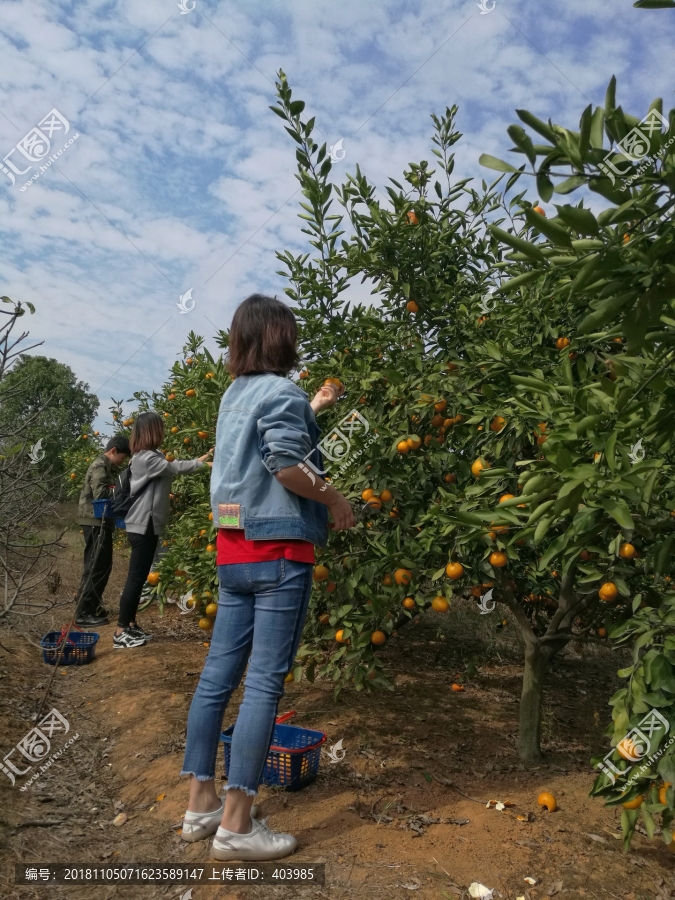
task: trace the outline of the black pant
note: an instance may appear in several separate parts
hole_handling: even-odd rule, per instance
[[[142,591],[152,565],[158,540],[158,536],[154,533],[153,524],[151,519],[145,534],[126,533],[131,547],[131,554],[127,579],[120,600],[120,608],[118,626],[122,628],[128,627],[131,622],[135,622],[138,607]]]
[[[78,609],[78,616],[94,615],[102,604],[103,596],[112,568],[113,560],[113,529],[109,527],[91,526],[83,526],[85,544],[84,555],[84,566],[80,589],[80,601]]]

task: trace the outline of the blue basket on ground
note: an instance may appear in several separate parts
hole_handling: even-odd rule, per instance
[[[318,772],[322,746],[328,737],[324,732],[281,724],[295,715],[295,710],[277,717],[270,746],[260,782],[261,784],[282,786],[289,791],[297,791],[314,781]],[[234,724],[221,734],[224,750],[225,774],[229,774],[232,736],[234,729]]]
[[[81,665],[88,664],[94,658],[96,644],[99,639],[99,634],[91,632],[71,631],[61,654],[60,665]],[[46,634],[41,640],[41,645],[43,652],[43,661],[50,665],[56,665],[62,643],[65,638],[65,632],[52,631]]]
[[[100,519],[105,518],[112,518],[111,514],[112,510],[112,501],[109,499],[104,499],[100,500],[94,500],[92,503],[94,514],[94,518]],[[115,527],[121,529],[125,530],[126,527],[124,518],[115,518]]]

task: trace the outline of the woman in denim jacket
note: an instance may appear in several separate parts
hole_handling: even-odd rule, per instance
[[[234,380],[220,404],[211,485],[213,521],[218,524],[217,559],[220,586],[217,615],[210,650],[190,708],[183,774],[190,774],[190,798],[181,836],[191,842],[215,834],[212,851],[218,860],[272,860],[291,854],[298,844],[292,835],[275,833],[252,817],[254,799],[266,759],[286,675],[292,667],[302,633],[312,585],[314,546],[324,546],[328,530],[354,527],[353,510],[345,497],[315,474],[321,466],[315,413],[337,402],[339,389],[325,385],[309,403],[305,392],[286,377],[297,364],[297,323],[289,307],[275,299],[253,294],[236,309],[229,335],[229,367]],[[224,712],[248,665],[244,693],[233,735],[225,805],[221,803],[215,788],[215,767]],[[313,468],[304,464],[310,456]]]

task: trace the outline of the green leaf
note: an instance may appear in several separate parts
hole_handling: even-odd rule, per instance
[[[528,209],[525,213],[526,220],[530,226],[538,230],[547,238],[556,245],[571,248],[572,244],[569,233],[564,229],[558,225],[550,221],[543,216],[532,209]]]
[[[508,293],[526,284],[536,280],[543,274],[539,270],[534,270],[529,272],[524,273],[513,278],[508,281],[502,283],[497,292]]]
[[[536,153],[533,146],[532,141],[521,126],[517,125],[512,125],[507,128],[507,132],[516,145],[527,157],[530,163],[534,165],[536,161]]]
[[[675,0],[637,0],[633,4],[635,8],[656,9],[671,8],[675,8]]]
[[[536,180],[537,190],[541,198],[544,202],[550,201],[554,190],[554,186],[548,174],[548,170],[540,169],[537,173]]]
[[[611,471],[614,472],[616,468],[615,447],[618,436],[618,432],[615,430],[605,444],[605,457],[608,465]]]
[[[556,205],[559,217],[569,226],[579,233],[595,235],[599,234],[599,225],[594,215],[590,210],[566,204],[562,206]]]
[[[513,173],[517,173],[519,170],[510,164],[488,154],[482,154],[479,159],[479,164],[483,166],[497,171]]]
[[[572,192],[579,187],[586,184],[587,179],[582,176],[574,175],[557,184],[554,189],[554,193],[565,195]]]
[[[299,100],[291,102],[289,106],[289,110],[292,116],[298,116],[304,110],[305,106],[304,101]]]
[[[601,504],[605,510],[611,517],[615,519],[622,528],[628,531],[632,531],[634,527],[634,523],[628,506],[624,500],[607,499]]]
[[[528,111],[516,109],[516,112],[519,118],[527,125],[539,134],[546,138],[553,144],[555,144],[555,135],[551,127]]]
[[[539,262],[543,262],[544,258],[540,249],[529,242],[507,232],[493,225],[489,225],[488,230],[501,242],[523,253],[530,258]]]

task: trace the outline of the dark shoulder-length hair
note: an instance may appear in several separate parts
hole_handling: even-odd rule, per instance
[[[298,364],[296,319],[291,309],[278,299],[260,294],[253,294],[243,301],[235,311],[229,334],[229,370],[232,377],[256,373],[269,372],[282,375],[287,374]]]
[[[165,432],[163,419],[157,413],[149,411],[141,413],[137,418],[132,428],[129,444],[132,455],[144,450],[155,450],[159,448],[163,441]]]

